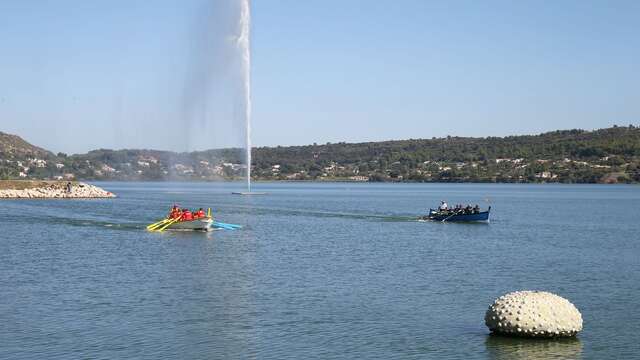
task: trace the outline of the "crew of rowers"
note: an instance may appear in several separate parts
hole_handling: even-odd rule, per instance
[[[448,204],[443,200],[442,200],[440,205],[438,209],[439,211],[444,213],[461,214],[469,215],[470,214],[476,214],[480,213],[480,207],[476,204],[473,208],[470,204],[465,207],[461,204],[456,204],[454,208],[449,208]]]
[[[168,216],[169,219],[180,219],[180,221],[191,221],[203,218],[207,217],[203,208],[197,209],[199,210],[193,212],[188,209],[181,209],[176,205],[174,205],[170,212]]]

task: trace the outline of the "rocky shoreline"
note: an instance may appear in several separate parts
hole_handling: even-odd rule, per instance
[[[67,182],[46,181],[30,182],[4,182],[0,181],[0,199],[64,199],[113,198],[117,195],[98,187],[90,184],[79,182],[75,182],[71,183],[71,191],[68,191]]]

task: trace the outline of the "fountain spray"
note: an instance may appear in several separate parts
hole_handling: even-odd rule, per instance
[[[246,182],[247,188],[246,192],[240,192],[234,194],[247,195],[261,195],[266,193],[251,191],[251,165],[252,161],[251,152],[252,147],[251,138],[251,112],[252,108],[251,95],[251,44],[250,40],[251,22],[250,0],[241,0],[240,19],[240,33],[237,39],[237,44],[241,53],[241,66],[243,86],[243,92],[245,112],[244,114],[245,118],[246,164]]]
[[[240,34],[238,38],[238,45],[241,51],[243,90],[245,111],[245,115],[246,165],[246,176],[247,192],[251,193],[251,163],[252,165],[251,150],[252,146],[251,141],[251,112],[252,108],[251,97],[251,49],[250,45],[251,17],[250,0],[241,0],[240,27]]]

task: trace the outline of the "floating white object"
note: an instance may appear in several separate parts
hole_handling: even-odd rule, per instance
[[[495,300],[485,314],[485,324],[494,333],[514,336],[529,337],[572,337],[582,330],[583,324],[582,316],[576,307],[569,301],[557,295],[542,291],[516,291],[502,296]]]

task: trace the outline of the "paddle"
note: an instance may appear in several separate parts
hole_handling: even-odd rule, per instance
[[[218,223],[214,223],[213,226],[216,228],[228,230],[235,230],[235,228],[230,227],[223,224]]]
[[[171,220],[169,219],[164,219],[162,220],[157,222],[149,225],[147,226],[147,230],[152,230],[164,224],[169,221]]]
[[[457,215],[457,213],[455,212],[446,218],[441,221],[444,222],[455,215]]]
[[[156,231],[161,232],[163,231],[170,226],[175,223],[181,220],[179,219],[181,218],[176,218],[169,221],[169,222],[164,225],[163,225],[155,230]]]
[[[242,226],[233,224],[230,224],[218,222],[214,222],[213,225],[214,227],[221,228],[227,230],[237,230],[242,228]]]
[[[216,226],[227,229],[233,230],[242,228],[242,226],[238,225],[225,223],[219,222],[214,222],[213,225]]]

